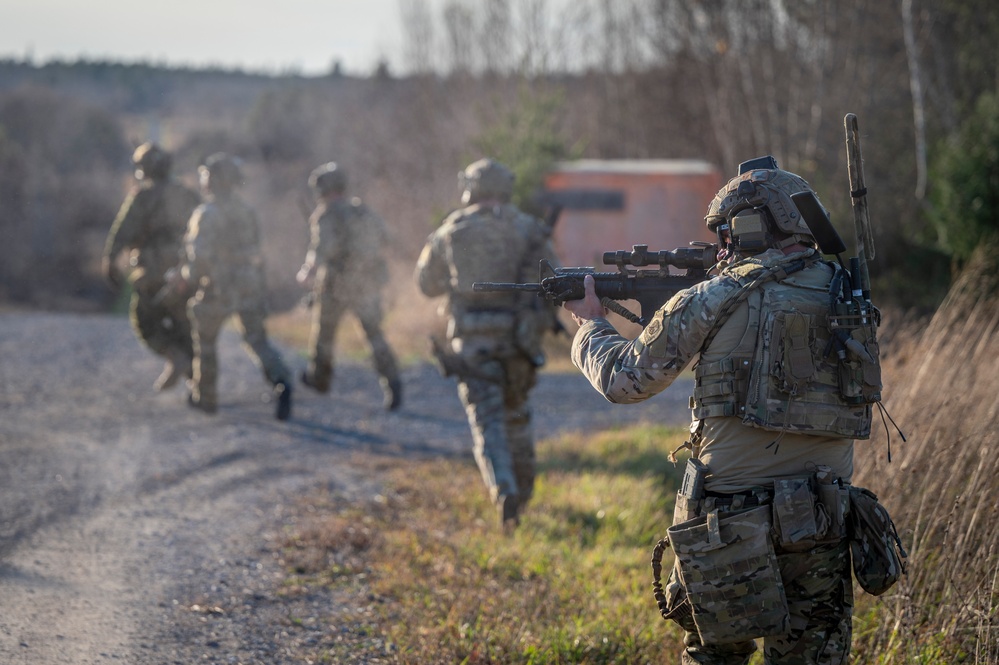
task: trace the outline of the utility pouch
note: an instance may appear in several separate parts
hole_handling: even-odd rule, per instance
[[[695,518],[699,513],[700,504],[703,497],[703,488],[705,479],[708,473],[708,467],[694,457],[687,460],[681,487],[677,494],[674,510],[673,524],[679,524]]]
[[[788,607],[770,533],[771,527],[770,506],[762,506],[736,513],[721,513],[713,511],[704,516],[675,525],[668,530],[668,540],[676,557],[678,570],[701,642],[706,645],[738,642],[761,637],[787,634],[789,627]]]
[[[773,511],[779,546],[783,552],[804,552],[815,547],[819,530],[816,517],[815,494],[812,489],[809,477],[799,478],[779,479],[774,481],[774,496]]]
[[[903,547],[894,524],[888,512],[873,493],[866,489],[849,486],[850,508],[847,525],[854,574],[859,584],[867,592],[876,596],[882,594],[893,586],[906,571],[907,554]]]
[[[879,345],[877,339],[877,330],[881,320],[880,310],[869,303],[864,311],[858,311],[856,303],[836,303],[829,319],[832,342],[837,351],[839,391],[842,398],[849,404],[872,404],[880,401],[882,384]]]
[[[817,544],[826,544],[839,542],[846,534],[846,521],[849,510],[849,489],[836,482],[831,469],[826,466],[819,466],[815,476],[815,484],[818,501],[816,505],[817,511],[817,523],[818,533]]]

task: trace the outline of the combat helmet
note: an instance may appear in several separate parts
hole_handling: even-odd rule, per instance
[[[240,160],[225,153],[218,152],[211,155],[205,159],[203,164],[198,169],[201,186],[216,194],[228,192],[242,184],[243,178]]]
[[[722,187],[709,205],[705,220],[709,229],[718,233],[720,243],[725,245],[724,232],[729,232],[731,249],[743,254],[758,253],[770,248],[782,248],[798,243],[814,247],[817,241],[791,196],[803,192],[814,192],[806,181],[796,174],[780,169],[772,155],[746,161],[740,165],[739,174]]]
[[[132,161],[135,166],[135,177],[140,180],[145,179],[164,179],[168,177],[171,169],[172,163],[171,155],[155,143],[150,141],[139,145],[132,154]]]
[[[347,182],[347,175],[345,170],[334,162],[328,162],[319,166],[312,171],[309,177],[309,187],[319,194],[323,194],[334,193],[341,194],[346,190]]]
[[[467,205],[486,200],[497,200],[503,203],[508,202],[512,196],[515,177],[514,173],[501,163],[488,158],[483,158],[471,164],[463,171],[458,174],[459,184],[463,191],[461,201]]]

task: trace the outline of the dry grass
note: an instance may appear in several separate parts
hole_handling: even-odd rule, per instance
[[[685,432],[658,428],[639,428],[590,437],[568,436],[539,446],[540,476],[535,496],[519,530],[511,537],[503,536],[472,461],[411,461],[405,468],[385,465],[389,488],[384,497],[365,506],[350,505],[330,497],[312,497],[313,517],[287,538],[284,559],[297,576],[293,584],[350,584],[363,574],[372,597],[379,599],[368,629],[392,645],[390,661],[406,663],[615,663],[660,662],[667,653],[671,660],[680,650],[679,631],[659,617],[651,591],[650,553],[668,518],[679,472],[666,460],[670,444],[681,439]],[[319,662],[335,662],[340,653],[313,654]]]
[[[925,329],[912,325],[898,337],[886,368],[886,405],[909,439],[905,444],[893,435],[893,462],[887,463],[884,434],[872,441],[859,463],[856,483],[872,487],[891,511],[910,553],[909,574],[876,605],[865,608],[873,613],[857,636],[862,662],[893,663],[999,663],[999,454],[999,336],[999,252],[992,246],[983,246]]]

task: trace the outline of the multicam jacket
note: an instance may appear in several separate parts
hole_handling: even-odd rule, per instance
[[[724,270],[719,276],[677,294],[659,310],[637,340],[625,340],[604,318],[588,322],[576,333],[572,350],[573,361],[601,394],[614,403],[640,402],[666,389],[697,356],[697,377],[691,404],[696,421],[701,421],[698,458],[712,469],[706,487],[714,491],[735,492],[772,484],[775,477],[810,474],[818,464],[831,467],[838,476],[848,480],[852,474],[853,436],[834,431],[843,421],[854,425],[867,414],[867,406],[851,407],[826,394],[830,379],[821,365],[813,370],[812,375],[779,399],[763,399],[762,414],[780,413],[775,427],[771,419],[755,417],[750,386],[770,385],[783,360],[764,364],[762,350],[770,345],[774,313],[782,302],[798,302],[811,313],[828,309],[831,267],[819,261],[813,250],[786,256],[774,249]],[[782,279],[769,280],[733,306],[729,306],[744,292],[747,276],[792,265],[805,266]],[[814,314],[802,334],[811,358],[822,358],[823,318]],[[798,396],[806,394],[819,402],[828,398],[834,405],[792,409]],[[820,417],[824,427],[813,427],[808,418]]]

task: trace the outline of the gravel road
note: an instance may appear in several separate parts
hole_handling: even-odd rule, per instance
[[[467,426],[453,384],[427,365],[408,366],[403,373],[405,401],[400,412],[385,414],[375,373],[363,364],[340,364],[331,396],[296,390],[292,421],[283,424],[273,419],[269,390],[231,332],[223,335],[220,346],[220,412],[213,418],[186,407],[182,388],[158,395],[150,388],[162,365],[137,344],[124,317],[4,312],[0,317],[0,661],[3,665],[223,663],[291,663],[290,647],[331,643],[345,627],[334,619],[352,609],[332,592],[290,598],[275,592],[284,574],[272,546],[295,511],[294,501],[314,488],[328,488],[340,496],[369,499],[380,492],[378,475],[351,461],[358,454],[370,453],[403,459],[414,456],[471,456]],[[538,438],[568,430],[593,430],[643,420],[685,423],[688,382],[644,404],[627,407],[608,404],[577,374],[543,373],[532,397]],[[297,372],[305,361],[286,352]]]

